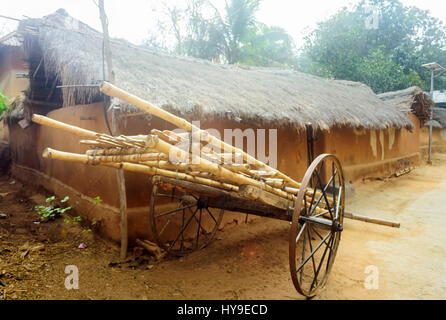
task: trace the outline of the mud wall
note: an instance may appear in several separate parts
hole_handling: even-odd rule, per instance
[[[442,128],[433,128],[432,135],[432,148],[433,152],[446,152],[446,129]],[[420,135],[420,144],[421,150],[424,155],[425,158],[426,156],[428,151],[429,139],[429,128],[424,126],[421,130]]]
[[[416,165],[420,162],[420,122],[413,114],[409,116],[415,127],[411,132],[405,129],[371,130],[361,130],[350,128],[334,128],[329,132],[319,132],[317,136],[317,141],[315,147],[316,153],[330,153],[336,155],[340,160],[343,167],[346,180],[352,183],[367,177],[381,177],[390,175],[402,169]]]
[[[11,128],[12,172],[14,176],[29,183],[38,184],[62,198],[68,195],[73,201],[79,201],[78,213],[89,220],[101,220],[105,226],[98,231],[115,242],[120,240],[119,213],[119,204],[115,169],[87,166],[79,164],[48,160],[41,158],[42,151],[48,147],[68,152],[83,153],[88,149],[78,143],[79,137],[49,128],[35,125],[23,130],[16,125]],[[349,128],[338,128],[328,132],[318,132],[315,143],[315,156],[322,153],[333,153],[339,157],[346,173],[347,179],[352,182],[370,175],[382,175],[410,165],[419,159],[419,126],[411,133],[405,130],[371,131],[360,131]],[[127,193],[129,237],[131,242],[138,238],[150,238],[149,221],[149,202],[152,190],[150,181],[151,177],[125,171]],[[289,127],[278,128],[274,126],[261,129],[277,129],[277,164],[279,170],[300,181],[308,168],[307,159],[306,133]],[[49,113],[48,117],[73,125],[103,133],[108,132],[101,104],[59,109]],[[120,129],[123,134],[130,135],[149,133],[152,128],[163,130],[174,130],[172,126],[158,118],[144,115],[131,115],[123,118]],[[212,119],[202,119],[200,125],[202,129],[215,129],[224,137],[224,129],[239,129],[243,131],[253,129],[256,134],[258,128],[232,120]],[[258,145],[250,149],[246,140],[243,145],[245,150],[255,156],[259,155]],[[99,195],[104,202],[95,206],[93,199]],[[267,133],[265,150],[267,155],[270,147]]]
[[[70,134],[50,128],[34,125],[24,130],[17,125],[11,127],[11,142],[13,166],[12,171],[14,176],[28,183],[32,183],[43,186],[49,191],[62,198],[68,195],[73,201],[79,201],[78,212],[90,220],[101,220],[105,226],[99,232],[117,242],[120,238],[119,221],[119,203],[115,170],[109,168],[85,166],[81,164],[47,160],[41,157],[43,150],[48,147],[63,151],[77,153],[84,153],[88,148],[79,144],[79,138]],[[130,242],[138,238],[145,238],[150,234],[148,217],[149,205],[152,189],[150,181],[151,177],[125,171],[128,208],[128,221]],[[297,180],[301,180],[307,168],[306,137],[304,132],[298,133],[296,129],[271,127],[261,129],[277,129],[278,144],[278,168]],[[46,116],[66,123],[99,132],[107,133],[108,131],[103,113],[103,108],[101,104],[59,109],[51,112]],[[172,130],[176,128],[158,118],[144,115],[130,115],[122,118],[120,130],[123,134],[130,135],[149,133],[151,129],[156,128],[160,130]],[[257,128],[229,120],[203,119],[200,124],[202,129],[213,129],[218,130],[224,138],[224,129],[253,129],[256,134]],[[245,151],[251,151],[255,157],[260,150],[250,150],[245,139],[244,144]],[[99,195],[104,202],[95,206],[93,199]],[[269,135],[265,134],[265,140],[267,157],[269,148]],[[233,217],[227,218],[232,221]]]

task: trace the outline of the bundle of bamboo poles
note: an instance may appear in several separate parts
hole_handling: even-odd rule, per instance
[[[184,130],[184,134],[171,131],[161,131],[154,129],[149,135],[127,136],[121,136],[115,137],[62,123],[40,115],[33,115],[33,122],[72,133],[83,138],[80,143],[91,148],[84,154],[74,154],[46,148],[43,158],[77,162],[85,164],[111,167],[155,176],[156,175],[192,182],[234,192],[249,200],[255,200],[284,209],[293,208],[301,184],[279,171],[272,168],[239,149],[227,144],[183,119],[178,117],[120,89],[104,81],[100,90],[107,95],[122,100],[171,123]],[[320,213],[325,212],[325,202],[321,200],[316,211]],[[313,197],[314,190],[306,189],[309,200]],[[322,196],[318,191],[313,199]],[[223,150],[218,152],[213,150]]]

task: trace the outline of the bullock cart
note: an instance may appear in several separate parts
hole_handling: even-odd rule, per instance
[[[393,227],[399,227],[399,223],[361,216],[345,212],[345,182],[341,164],[335,156],[327,154],[319,155],[309,167],[302,181],[298,181],[258,160],[242,150],[220,140],[183,119],[104,81],[99,88],[103,94],[126,102],[169,122],[183,131],[161,131],[154,129],[147,135],[114,137],[62,123],[40,115],[33,115],[33,122],[70,132],[84,138],[80,143],[91,147],[85,154],[68,153],[47,148],[43,154],[43,158],[83,163],[87,165],[104,166],[150,175],[153,186],[149,211],[150,233],[159,246],[172,255],[182,256],[204,248],[212,241],[222,222],[225,212],[236,212],[282,220],[290,224],[289,239],[289,263],[292,282],[299,293],[307,297],[314,297],[325,284],[335,261],[346,218]]]

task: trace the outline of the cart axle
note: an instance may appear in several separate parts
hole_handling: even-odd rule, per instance
[[[323,228],[326,229],[330,230],[334,232],[341,232],[344,230],[342,224],[341,224],[337,221],[334,222],[330,220],[321,218],[301,216],[299,219],[299,223],[302,225],[306,223],[306,222],[310,222]]]

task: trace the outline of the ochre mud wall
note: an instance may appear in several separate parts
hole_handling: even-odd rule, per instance
[[[120,218],[115,169],[88,166],[80,164],[48,160],[41,158],[43,150],[48,147],[68,152],[83,153],[88,148],[79,144],[79,137],[60,131],[35,125],[23,130],[17,125],[11,127],[12,171],[14,176],[29,183],[38,184],[62,198],[68,195],[73,201],[79,201],[78,213],[91,221],[94,219],[103,221],[104,227],[99,231],[105,236],[115,241],[120,240]],[[405,130],[373,131],[360,131],[349,128],[337,128],[329,132],[319,132],[315,145],[315,156],[322,153],[333,153],[339,157],[344,167],[348,181],[354,181],[370,175],[381,175],[419,161],[419,126],[411,133]],[[127,193],[129,237],[131,242],[138,238],[150,238],[149,221],[149,203],[152,191],[150,176],[125,172]],[[308,168],[307,157],[306,133],[289,127],[278,128],[273,126],[261,129],[277,129],[277,164],[279,170],[300,181]],[[60,109],[47,114],[52,118],[73,125],[103,133],[108,132],[103,114],[103,104],[86,105]],[[161,130],[174,130],[171,125],[157,118],[144,115],[128,115],[121,122],[121,132],[126,135],[147,134],[154,128]],[[217,129],[224,138],[224,129],[258,129],[249,125],[230,120],[201,119],[201,129]],[[104,202],[94,206],[93,198],[101,196]],[[270,149],[268,134],[265,140],[267,154]],[[232,221],[233,215],[226,216],[226,221]],[[248,146],[245,140],[244,149],[248,152]],[[254,150],[252,155],[257,155],[259,150]]]
[[[415,165],[419,164],[420,160],[420,121],[413,115],[408,115],[415,127],[411,132],[405,129],[371,130],[359,130],[351,128],[334,128],[329,132],[319,132],[315,146],[316,153],[330,153],[336,155],[339,159],[343,167],[346,180],[352,183],[367,177],[381,177],[393,174],[399,170]]]
[[[16,123],[10,127],[10,136],[11,156],[13,165],[11,169],[13,176],[28,183],[42,186],[49,191],[62,198],[68,195],[72,198],[72,202],[79,201],[78,212],[86,218],[92,219],[102,219],[105,226],[102,232],[114,240],[119,240],[119,210],[114,208],[119,206],[116,196],[117,185],[114,170],[101,167],[94,168],[78,164],[47,160],[42,158],[43,150],[48,147],[64,151],[80,153],[85,152],[87,148],[79,145],[79,137],[43,126],[33,125],[23,131]],[[106,132],[106,126],[104,121],[102,104],[87,106],[81,106],[73,108],[64,108],[48,113],[49,117],[66,123],[101,132]],[[103,204],[95,206],[92,199],[99,196],[104,200]],[[84,116],[88,116],[95,120],[80,120]]]
[[[433,152],[446,152],[446,129],[434,128],[433,127],[432,136],[432,148]],[[421,130],[420,135],[420,140],[421,150],[424,156],[425,158],[426,156],[428,151],[429,139],[429,128],[424,126]]]
[[[69,195],[73,201],[79,201],[78,213],[91,220],[100,219],[104,223],[104,227],[101,231],[104,235],[116,241],[120,239],[119,223],[120,219],[115,170],[102,167],[93,167],[75,163],[47,160],[41,157],[43,150],[48,147],[67,152],[84,153],[88,148],[79,144],[79,137],[55,129],[34,125],[24,130],[17,125],[11,127],[13,155],[13,165],[12,172],[14,176],[26,182],[40,185],[61,198]],[[125,172],[127,194],[129,235],[131,242],[138,238],[145,238],[150,237],[148,214],[152,187],[150,181],[151,177],[129,172]],[[277,129],[278,144],[278,169],[298,180],[301,180],[307,168],[306,137],[304,132],[299,133],[294,129],[273,127],[264,129]],[[66,123],[99,132],[108,133],[101,104],[59,109],[51,112],[46,116]],[[124,117],[121,123],[121,132],[126,135],[147,134],[154,128],[161,130],[171,130],[176,129],[161,119],[143,115],[130,115]],[[224,129],[258,129],[245,124],[241,124],[235,121],[210,119],[201,121],[201,129],[217,129],[224,138]],[[98,195],[105,201],[99,205],[94,205],[93,200]],[[266,134],[266,152],[268,156],[269,138]],[[229,214],[225,220],[231,221],[235,218]],[[248,152],[248,146],[245,140],[244,149]]]

